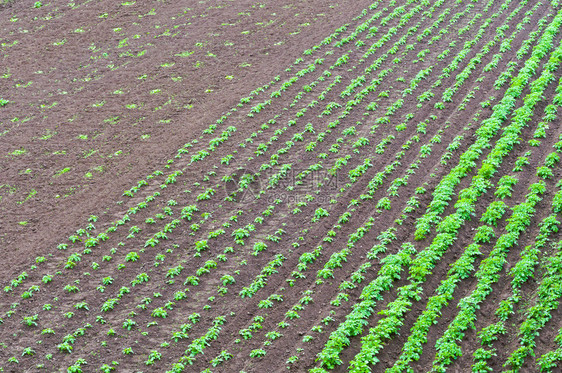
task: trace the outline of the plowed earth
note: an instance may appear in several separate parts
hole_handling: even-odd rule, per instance
[[[354,361],[366,343],[362,337],[389,315],[389,310],[411,282],[410,262],[373,304],[362,331],[342,344],[339,363],[332,368],[320,358],[333,333],[359,302],[366,286],[378,278],[385,259],[412,245],[419,257],[438,235],[434,224],[424,238],[415,237],[417,225],[436,196],[432,194],[477,141],[478,128],[493,114],[561,9],[556,2],[476,1],[244,1],[131,1],[33,2],[21,0],[0,5],[0,99],[8,100],[0,108],[0,248],[3,259],[0,305],[0,367],[7,372],[47,371],[218,372],[353,371]],[[477,242],[480,252],[428,330],[417,359],[407,364],[415,372],[437,371],[435,359],[440,339],[459,313],[459,305],[479,287],[481,267],[501,236],[507,233],[513,207],[527,200],[530,186],[541,182],[545,189],[516,245],[507,251],[489,295],[480,303],[473,323],[456,342],[461,352],[446,366],[449,372],[471,372],[482,329],[499,321],[496,309],[513,295],[512,270],[541,233],[541,222],[552,214],[562,222],[552,207],[562,174],[558,161],[550,167],[550,177],[537,175],[562,135],[559,118],[544,120],[548,105],[559,106],[555,98],[562,70],[557,69],[517,141],[488,179],[490,185],[477,199],[470,219],[456,229],[454,241],[425,276],[418,298],[406,307],[397,329],[383,340],[384,347],[364,371],[399,373],[395,365],[419,319],[450,274],[451,267],[472,243],[490,203],[504,201],[508,211],[490,228],[495,237]],[[531,266],[503,330],[486,348],[495,350],[486,365],[494,372],[511,368],[504,363],[519,346],[522,326],[541,299],[538,288],[560,249],[558,233],[553,231]],[[539,372],[539,357],[562,347],[556,338],[562,325],[556,297],[550,320],[540,327],[531,352],[518,369],[522,372]],[[456,213],[461,192],[469,187],[514,116],[511,111],[466,175],[460,179],[437,221]],[[509,197],[499,197],[495,192],[506,174],[517,178]],[[562,39],[556,32],[552,49],[541,59],[532,80],[537,79]],[[529,81],[513,108],[521,108],[531,90]],[[377,244],[387,248],[372,255]],[[453,88],[452,100],[442,99]]]

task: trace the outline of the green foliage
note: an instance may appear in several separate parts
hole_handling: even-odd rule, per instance
[[[503,214],[507,211],[507,205],[502,201],[495,201],[490,204],[480,220],[480,221],[497,226],[497,221],[502,218]]]
[[[389,198],[387,197],[382,197],[377,203],[376,207],[377,209],[386,210],[390,210],[391,208],[391,202]]]
[[[474,242],[479,243],[489,243],[491,239],[495,237],[495,234],[493,228],[489,226],[485,225],[483,225],[478,228],[474,238]]]
[[[496,188],[495,196],[501,199],[512,196],[513,188],[513,186],[517,184],[519,180],[518,179],[514,177],[509,175],[505,175],[498,181],[497,190]]]

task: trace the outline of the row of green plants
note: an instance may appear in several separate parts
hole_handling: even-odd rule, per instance
[[[469,220],[472,209],[469,204],[474,204],[470,199],[465,198],[466,202],[461,200],[456,203],[457,213],[444,220],[439,225],[439,232],[432,245],[437,245],[433,251],[435,259],[440,257],[443,253],[445,248],[452,243],[450,235],[459,229],[462,224],[454,224],[454,219]],[[412,283],[413,288],[405,287],[402,301],[398,300],[391,304],[397,308],[399,314],[390,319],[390,317],[383,319],[395,323],[399,321],[396,317],[406,311],[404,305],[410,303],[407,299],[413,297],[415,298],[417,293],[414,289],[422,290],[414,283]],[[357,369],[361,370],[364,365],[360,362],[373,361],[373,351],[368,355],[360,353],[351,363],[352,369]],[[427,270],[433,266],[431,259],[428,255],[426,260],[430,260],[426,263],[427,269],[420,269],[412,279],[418,278],[423,282]],[[383,346],[376,343],[376,337],[372,339],[368,337],[364,337],[362,351],[364,348],[367,340],[371,350],[377,351]],[[388,335],[388,330],[395,330],[398,326],[396,323],[392,329],[388,323],[383,324],[379,322],[378,326],[380,326],[381,332],[384,330],[383,335]],[[480,185],[475,191],[475,196],[485,191],[485,185]],[[423,261],[420,265],[425,268]],[[476,178],[472,183],[476,185]],[[465,194],[470,196],[470,193]],[[375,347],[376,344],[380,347]]]

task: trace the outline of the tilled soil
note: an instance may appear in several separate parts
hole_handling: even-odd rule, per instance
[[[0,6],[1,33],[0,98],[9,101],[0,106],[0,242],[5,260],[0,305],[0,367],[5,371],[241,372],[350,371],[372,328],[389,319],[393,303],[412,287],[412,269],[438,235],[434,224],[424,239],[415,236],[418,222],[429,209],[442,182],[477,141],[478,128],[493,114],[559,9],[556,3],[369,1],[301,1],[295,2],[207,1],[191,2],[145,1],[86,1],[67,4],[15,1]],[[432,371],[441,338],[458,314],[463,301],[478,287],[481,267],[509,226],[511,209],[524,201],[535,182],[546,187],[515,247],[508,252],[489,297],[480,303],[473,326],[457,341],[461,354],[446,367],[453,372],[471,372],[482,329],[497,321],[497,306],[513,295],[512,270],[521,260],[522,251],[543,233],[562,174],[557,162],[546,179],[536,173],[554,151],[560,135],[559,119],[543,119],[558,92],[558,69],[515,144],[489,179],[489,188],[478,197],[470,219],[455,231],[454,241],[426,275],[417,297],[396,320],[398,328],[381,341],[385,347],[373,357],[369,370],[399,372],[395,365],[415,327],[474,236],[491,202],[505,201],[507,212],[496,222],[490,242],[479,242],[479,254],[426,335],[418,358],[407,365],[414,371]],[[520,328],[540,301],[537,289],[548,270],[548,257],[556,256],[558,237],[555,231],[531,268],[503,334],[486,348],[496,349],[487,366],[497,372],[519,345]],[[366,286],[379,280],[386,262],[402,251],[413,250],[412,259],[374,302],[361,332],[342,342],[341,361],[332,369],[320,362],[333,333],[364,298]],[[464,177],[460,178],[438,222],[461,210],[455,203],[470,187],[514,116],[510,113]],[[556,308],[519,371],[538,372],[537,357],[558,348],[559,318]],[[507,199],[494,193],[506,174],[518,179]],[[532,89],[527,85],[513,108],[523,105]],[[543,58],[534,78],[542,72],[550,54]]]

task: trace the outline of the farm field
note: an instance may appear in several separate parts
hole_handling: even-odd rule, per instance
[[[0,1],[0,241],[4,263],[0,278],[0,372],[388,372],[562,372],[562,238],[558,232],[562,223],[562,126],[562,8],[558,1],[471,0],[191,1]]]

